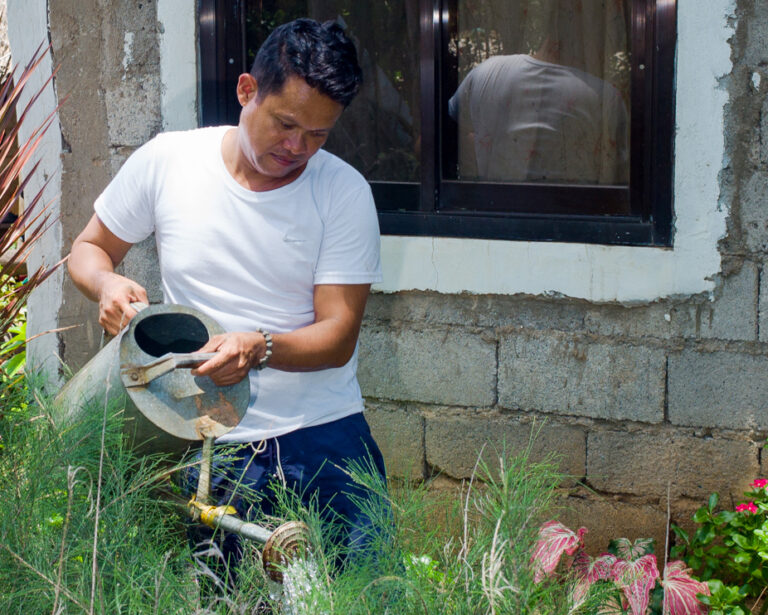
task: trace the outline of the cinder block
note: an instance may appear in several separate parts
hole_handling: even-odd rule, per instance
[[[768,342],[768,263],[764,262],[761,269],[760,274],[758,313],[759,333],[759,342]],[[765,136],[768,140],[768,135]]]
[[[559,463],[559,471],[574,479],[579,479],[584,476],[586,455],[586,439],[584,431],[579,427],[560,424],[551,421],[543,422],[521,421],[519,417],[455,416],[442,416],[439,414],[426,418],[426,455],[428,464],[454,478],[465,479],[471,476],[481,451],[485,462],[493,469],[498,468],[498,458],[503,452],[509,455],[523,454],[531,442],[532,432],[536,435],[531,445],[530,460],[542,461],[551,453],[556,453]]]
[[[664,403],[665,356],[661,349],[623,344],[609,344],[577,339],[555,334],[543,335],[518,334],[502,340],[500,347],[499,370],[499,403],[502,407],[613,420],[629,420],[656,423],[663,421]]]
[[[737,340],[754,341],[757,337],[757,319],[758,269],[754,262],[745,261],[737,265],[738,270],[719,279],[714,301],[704,303],[699,306],[698,320],[701,337],[728,340]]]
[[[669,356],[669,386],[668,417],[671,424],[687,426],[718,427],[737,429],[768,429],[768,357],[732,352],[710,352],[687,349]]]
[[[424,420],[418,409],[410,406],[399,408],[395,406],[367,402],[365,415],[372,433],[384,456],[388,476],[397,478],[420,479],[424,477],[425,454],[424,441]]]
[[[696,329],[688,307],[669,302],[641,306],[601,305],[588,304],[585,308],[583,332],[604,336],[618,336],[624,338],[644,338],[669,339],[677,337],[689,337]]]
[[[478,335],[461,330],[390,328],[366,325],[361,330],[358,376],[364,396],[373,398],[468,406],[489,406],[495,404],[496,368],[496,350],[494,342],[484,340]]]
[[[763,169],[755,170],[743,183],[739,193],[740,199],[740,206],[739,210],[744,244],[747,250],[751,252],[768,252],[768,217],[765,210],[765,196],[768,192],[768,176]]]
[[[768,97],[764,97],[760,117],[760,154],[760,162],[764,165],[768,165]],[[765,81],[768,76],[760,72],[761,76],[761,81]]]
[[[584,538],[585,548],[590,555],[595,556],[605,552],[611,540],[624,537],[634,541],[640,538],[653,538],[655,542],[655,552],[661,556],[660,566],[663,566],[663,555],[665,543],[666,523],[666,512],[653,505],[628,503],[593,495],[587,498],[577,497],[567,497],[560,502],[563,508],[557,519],[575,531],[580,527],[586,527],[588,531]]]
[[[366,314],[368,318],[381,321],[394,321],[478,327],[521,327],[529,329],[550,329],[566,331],[581,331],[583,320],[583,302],[565,300],[549,301],[527,297],[499,295],[473,295],[469,294],[449,295],[430,292],[410,291],[393,294],[375,293],[369,298]]]
[[[712,492],[727,493],[741,493],[759,472],[757,447],[754,443],[720,438],[704,438],[669,430],[633,433],[614,431],[590,432],[587,439],[587,482],[601,492],[630,494],[648,497],[655,496],[666,499],[668,483],[672,499],[682,496],[703,500]]]

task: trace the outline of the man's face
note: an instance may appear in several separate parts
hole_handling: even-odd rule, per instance
[[[277,185],[284,185],[298,177],[309,159],[326,141],[329,133],[343,111],[343,106],[310,86],[301,78],[291,76],[287,79],[281,92],[259,99],[256,81],[249,75],[242,75],[238,84],[238,98],[243,106],[238,127],[238,142],[252,180],[277,180]]]

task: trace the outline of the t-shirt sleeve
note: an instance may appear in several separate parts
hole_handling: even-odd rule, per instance
[[[380,259],[380,239],[378,221],[372,194],[369,186],[363,182],[361,186],[352,190],[349,194],[332,203],[329,216],[324,222],[324,232],[314,280],[315,284],[360,284],[380,282],[382,278]]]
[[[156,139],[147,143],[134,152],[123,165],[120,170],[94,203],[94,209],[99,218],[111,232],[124,241],[131,243],[136,243],[148,237],[154,230],[154,188]]]

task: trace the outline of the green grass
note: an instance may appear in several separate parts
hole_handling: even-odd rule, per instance
[[[309,560],[291,565],[283,591],[266,581],[257,544],[248,544],[234,592],[215,592],[222,579],[214,557],[193,556],[187,542],[181,511],[171,501],[173,468],[168,459],[137,457],[122,444],[120,408],[91,408],[79,422],[59,429],[51,419],[48,401],[28,380],[0,392],[0,613],[198,614],[231,614],[268,612],[321,615],[390,614],[543,614],[568,613],[566,586],[552,583],[535,584],[528,561],[539,523],[551,510],[560,478],[552,461],[534,463],[525,451],[515,457],[499,453],[490,466],[479,462],[474,479],[453,497],[434,498],[427,484],[393,483],[388,492],[364,466],[348,467],[350,475],[376,495],[361,502],[377,522],[366,553],[341,554],[320,523],[320,511],[300,507],[294,494],[278,488],[281,519],[306,521],[313,540]],[[281,520],[272,518],[257,521],[275,526]],[[348,563],[340,569],[334,564],[344,555]]]

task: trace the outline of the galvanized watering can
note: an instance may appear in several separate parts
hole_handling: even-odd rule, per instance
[[[162,452],[182,453],[198,441],[204,441],[197,493],[185,507],[190,517],[213,528],[220,528],[263,544],[262,557],[266,571],[274,581],[282,581],[281,566],[303,554],[308,543],[308,528],[302,522],[286,522],[273,531],[238,519],[234,507],[209,505],[212,445],[214,440],[233,429],[245,415],[250,400],[250,387],[248,378],[235,385],[218,387],[209,377],[192,377],[189,368],[211,358],[213,354],[195,352],[213,336],[224,332],[223,328],[210,317],[190,307],[169,304],[148,306],[133,304],[139,311],[127,327],[114,338],[63,387],[54,403],[55,420],[61,423],[76,419],[84,413],[103,409],[105,404],[117,403],[125,411],[124,432],[131,447],[141,453]]]
[[[225,332],[220,325],[202,312],[186,306],[165,304],[144,307],[119,334],[101,349],[61,390],[54,404],[59,421],[76,419],[81,413],[102,408],[104,403],[125,403],[125,432],[131,446],[141,452],[182,452],[205,437],[217,438],[228,432],[238,424],[246,412],[250,395],[248,378],[232,386],[217,387],[209,377],[193,377],[188,369],[214,355],[195,353],[211,336]]]

